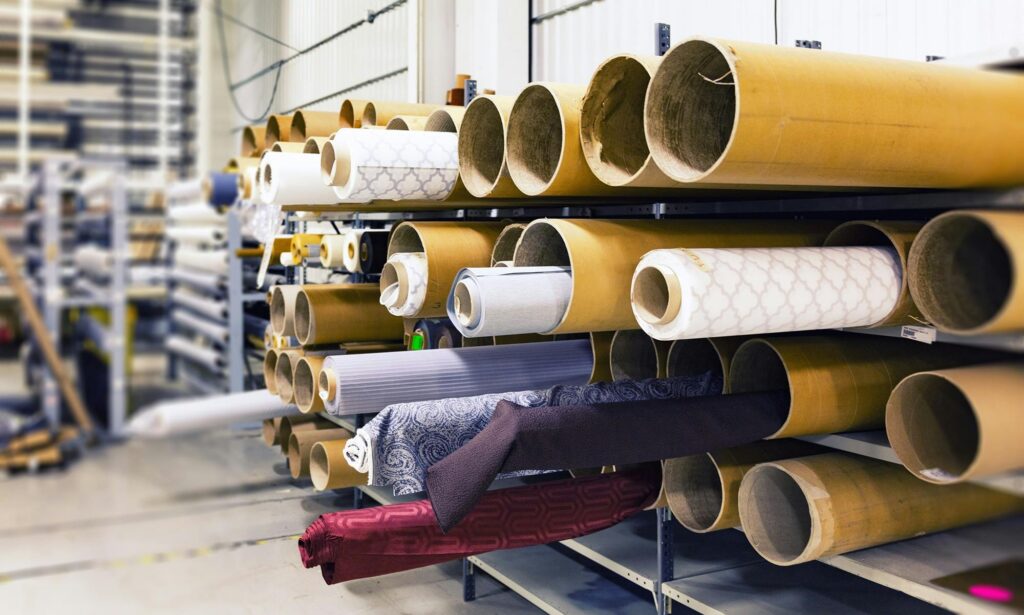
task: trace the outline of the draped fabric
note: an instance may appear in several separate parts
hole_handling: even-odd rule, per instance
[[[368,472],[368,484],[376,486],[392,486],[396,495],[405,495],[424,491],[426,468],[454,452],[473,438],[487,425],[495,408],[500,401],[507,401],[524,408],[652,399],[675,399],[719,393],[722,387],[721,378],[708,373],[699,376],[633,381],[605,382],[581,386],[559,386],[539,391],[525,391],[409,403],[394,404],[386,408],[356,433],[346,446],[345,457],[357,471]],[[539,469],[505,473],[511,476],[537,474]]]
[[[427,491],[442,530],[448,531],[470,512],[498,474],[519,471],[621,465],[692,455],[754,442],[773,434],[784,422],[789,402],[788,395],[782,392],[770,392],[696,397],[685,399],[637,400],[623,402],[554,406],[527,409],[507,401],[499,402],[488,425],[468,443],[427,470]]]
[[[655,465],[635,470],[491,491],[487,493],[464,520],[444,535],[439,528],[430,502],[425,500],[364,509],[349,510],[322,515],[308,527],[299,542],[300,559],[306,568],[320,566],[325,581],[330,584],[417,568],[495,550],[530,546],[574,538],[607,528],[648,507],[657,497],[660,487],[660,471]]]

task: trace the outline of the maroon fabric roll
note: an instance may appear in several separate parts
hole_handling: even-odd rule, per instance
[[[408,570],[495,550],[530,546],[574,538],[607,528],[646,508],[656,500],[660,487],[660,470],[655,466],[635,470],[491,491],[483,496],[470,515],[445,535],[439,530],[430,501],[424,500],[365,509],[349,510],[322,515],[309,526],[298,543],[303,566],[309,568],[319,565],[327,584]]]
[[[470,512],[498,474],[529,470],[550,470],[632,464],[697,454],[750,443],[764,438],[779,430],[785,419],[790,399],[785,392],[706,396],[666,400],[647,400],[533,408],[527,409],[507,401],[499,402],[488,425],[461,448],[428,468],[426,480],[427,493],[443,532],[453,527]]]

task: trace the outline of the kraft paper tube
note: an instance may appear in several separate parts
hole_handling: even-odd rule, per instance
[[[635,380],[667,377],[667,363],[670,343],[654,340],[640,330],[617,330],[612,338],[609,354],[609,366],[613,380]]]
[[[314,414],[307,415],[292,415],[284,417],[279,432],[279,438],[282,452],[287,455],[288,449],[292,434],[310,430],[319,430],[336,429],[337,425]]]
[[[536,83],[527,86],[518,96],[509,115],[506,134],[506,154],[509,173],[517,188],[528,196],[598,196],[628,193],[628,189],[608,186],[601,182],[590,169],[583,154],[580,138],[580,104],[585,90],[583,86],[570,84]]]
[[[344,235],[343,246],[341,256],[343,268],[350,272],[356,273],[360,273],[359,246],[362,234],[367,231],[363,229],[353,229]]]
[[[918,480],[897,464],[845,453],[828,453],[760,464],[747,472],[739,487],[739,509],[741,524],[754,549],[767,560],[777,565],[787,566],[992,519],[1024,510],[1024,499],[975,485],[936,486]]]
[[[333,204],[339,201],[333,190],[321,182],[319,159],[315,154],[266,152],[261,160],[260,173],[260,194],[264,203],[270,205],[306,204],[310,205],[321,204]]]
[[[276,367],[279,350],[272,348],[268,348],[264,356],[263,369],[265,384],[270,394],[277,395],[276,376]]]
[[[302,149],[302,153],[320,155],[323,144],[330,140],[330,136],[316,136],[307,138]]]
[[[393,227],[388,249],[389,260],[395,253],[422,252],[427,256],[427,287],[422,310],[406,316],[422,318],[447,316],[446,305],[449,292],[459,270],[465,267],[485,267],[489,264],[492,250],[503,223],[499,222],[403,222]],[[384,288],[382,276],[381,288]]]
[[[270,320],[273,333],[278,336],[291,337],[295,336],[295,304],[302,285],[279,285],[273,287],[270,292]]]
[[[294,368],[294,363],[303,356],[303,350],[292,350],[280,350],[275,365],[274,377],[276,384],[277,394],[283,402],[291,404],[295,402],[293,382]]]
[[[292,119],[289,137],[289,141],[304,143],[311,137],[324,137],[336,131],[339,127],[337,113],[322,111],[315,111],[299,110],[294,115]]]
[[[131,436],[146,437],[165,437],[178,434],[205,431],[238,423],[253,423],[294,413],[296,408],[283,403],[265,389],[246,392],[160,402],[137,410],[130,419],[126,430]]]
[[[521,236],[527,225],[523,223],[514,223],[506,226],[499,234],[492,249],[490,267],[505,266],[498,263],[510,263],[513,259],[516,246]]]
[[[312,257],[319,258],[319,248],[323,235],[317,234],[296,234],[292,236],[290,249],[293,261],[297,264],[302,262],[308,257]],[[312,255],[311,250],[317,252]]]
[[[350,438],[352,434],[346,430],[341,428],[333,429],[310,430],[291,432],[287,453],[289,470],[293,479],[309,475],[310,453],[313,446],[318,442]]]
[[[557,325],[564,314],[572,288],[572,275],[567,267],[502,267],[498,268],[464,268],[456,275],[447,303],[447,316],[462,334],[469,337],[488,337],[543,332]]]
[[[429,116],[439,105],[414,103],[407,103],[387,101],[368,101],[364,107],[362,117],[362,126],[385,126],[394,116]]]
[[[270,446],[279,446],[279,430],[282,419],[281,417],[276,417],[263,420],[261,433],[264,443]]]
[[[910,294],[907,265],[912,243],[923,224],[920,221],[850,221],[840,225],[831,232],[824,242],[824,246],[863,246],[886,247],[895,250],[900,262],[902,280],[898,302],[889,314],[884,319],[872,326],[879,327],[906,324],[921,324],[922,316],[914,304]]]
[[[379,302],[379,286],[375,283],[362,284],[330,284],[302,286],[295,302],[295,324],[296,336],[301,344],[310,345],[340,342],[355,342],[389,340],[401,340],[403,336],[403,321],[391,315]]]
[[[304,153],[305,147],[305,143],[297,143],[291,142],[279,141],[271,147],[269,151],[281,153]]]
[[[693,376],[709,372],[720,377],[723,383],[723,393],[729,393],[729,375],[732,358],[741,344],[749,338],[742,336],[724,337],[673,341],[668,351],[666,370],[666,376],[670,378]]]
[[[1024,426],[1021,421],[1020,405],[1024,395],[1024,364],[1005,363],[918,373],[907,377],[893,390],[886,408],[886,430],[891,446],[903,464],[917,477],[932,483],[947,484],[1024,468],[1024,449],[1021,445]]]
[[[260,156],[265,148],[265,139],[266,127],[262,126],[250,125],[243,128],[240,152],[240,157],[256,157]]]
[[[344,258],[345,242],[347,231],[341,234],[327,235],[322,236],[320,244],[319,256],[320,262],[323,267],[336,268],[345,268]]]
[[[813,247],[775,248],[662,249],[649,252],[640,260],[632,280],[631,295],[633,312],[640,327],[653,338],[664,340],[758,334],[868,326],[885,320],[897,306],[902,286],[902,269],[898,255],[891,247]]]
[[[739,393],[789,389],[790,405],[785,423],[772,437],[779,438],[880,428],[884,424],[886,403],[891,392],[904,377],[917,372],[979,363],[993,360],[998,354],[983,350],[941,345],[933,346],[907,340],[848,334],[823,336],[795,336],[750,339],[742,344],[733,357],[729,372],[730,393]]]
[[[266,124],[265,141],[265,147],[268,149],[279,141],[289,141],[291,128],[294,115],[271,115],[268,119]]]
[[[690,456],[666,460],[663,464],[663,481],[667,503],[677,521],[692,532],[704,533],[740,526],[738,498],[741,481],[746,472],[759,463],[815,454],[825,451],[822,447],[795,440],[784,439],[757,443]]]
[[[423,116],[415,116],[399,115],[391,118],[384,127],[389,130],[408,130],[421,131],[426,129],[427,117]]]
[[[573,274],[573,291],[567,311],[558,327],[545,333],[565,333],[638,328],[629,300],[629,290],[634,268],[644,254],[653,249],[686,246],[697,248],[799,246],[820,245],[831,226],[828,222],[713,220],[587,220],[544,219],[532,221],[524,232],[515,251],[514,266],[570,266]]]
[[[449,132],[458,133],[462,120],[466,111],[466,107],[452,106],[446,106],[433,111],[427,118],[426,123],[423,129],[427,131],[440,132]]]
[[[231,170],[227,172],[243,173],[250,168],[258,167],[263,152],[249,157],[244,156],[240,157],[232,158],[227,165]]]
[[[910,252],[908,267],[911,293],[917,306],[928,320],[941,330],[961,334],[996,333],[1024,330],[1024,289],[1019,272],[1024,271],[1024,214],[986,211],[955,211],[940,215],[925,225],[918,235]]]
[[[915,62],[725,40],[694,38],[677,45],[664,57],[649,85],[645,107],[645,134],[655,162],[671,178],[684,182],[835,187],[956,187],[1016,185],[1024,181],[1024,156],[1016,145],[1024,140],[1024,91],[1016,75],[937,63]]]
[[[507,163],[506,135],[509,116],[516,98],[509,96],[478,96],[467,106],[459,132],[458,152],[459,156],[460,177],[467,190],[476,197],[519,197],[523,195],[512,180]]]
[[[336,440],[320,441],[314,444],[310,452],[309,465],[310,474],[314,487],[318,491],[347,488],[367,484],[368,475],[357,471],[347,462],[343,454],[344,447],[348,443],[348,439],[338,439]]]
[[[300,411],[306,414],[320,412],[324,410],[323,400],[320,398],[317,381],[325,356],[306,355],[294,362],[293,376],[292,380],[295,402]]]
[[[358,99],[344,99],[340,106],[338,121],[338,128],[361,128],[363,115],[365,108],[369,101]]]

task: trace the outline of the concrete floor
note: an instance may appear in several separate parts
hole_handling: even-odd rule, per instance
[[[0,613],[254,613],[423,614],[532,613],[537,609],[484,575],[478,575],[478,601],[463,604],[460,562],[327,587],[317,569],[305,570],[300,563],[295,539],[318,514],[351,506],[347,492],[316,494],[308,481],[291,480],[280,453],[263,445],[256,430],[228,430],[163,441],[132,441],[95,449],[66,469],[0,477]],[[9,394],[18,367],[0,362],[0,393]]]

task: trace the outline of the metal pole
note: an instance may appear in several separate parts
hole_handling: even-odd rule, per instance
[[[248,361],[244,348],[244,309],[242,259],[237,257],[236,252],[242,246],[241,233],[241,225],[236,208],[232,207],[227,213],[229,266],[228,277],[228,330],[229,334],[228,349],[228,389],[231,393],[244,391],[243,372],[243,364]]]
[[[27,185],[30,168],[29,163],[30,135],[30,81],[31,59],[31,0],[20,0],[19,57],[19,88],[18,121],[18,171],[21,181]]]
[[[110,329],[107,335],[110,377],[108,430],[111,435],[121,435],[127,413],[127,366],[126,339],[128,330],[127,305],[127,280],[129,248],[128,233],[128,209],[124,171],[127,165],[119,165],[110,180],[111,208],[111,246],[112,262],[110,299]]]
[[[158,111],[157,142],[158,182],[167,182],[168,171],[169,129],[168,125],[169,113],[169,97],[170,93],[169,82],[170,58],[169,42],[170,10],[170,0],[160,0],[159,4],[158,91],[157,97]]]

